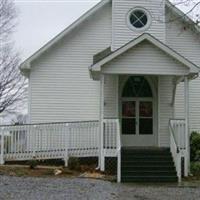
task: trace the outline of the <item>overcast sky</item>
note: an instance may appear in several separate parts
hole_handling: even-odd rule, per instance
[[[99,2],[98,0],[66,0],[58,0],[54,1],[50,0],[15,0],[15,3],[19,12],[18,17],[18,25],[15,32],[14,37],[16,43],[16,47],[21,53],[22,59],[25,59],[60,32],[68,26],[83,14],[89,9]]]
[[[88,10],[101,0],[14,0],[16,5],[19,12],[18,21],[18,25],[15,32],[14,37],[16,43],[16,47],[20,52],[23,60],[32,54],[56,35],[68,26]],[[187,11],[187,5],[185,9]],[[177,0],[175,1],[181,1]]]

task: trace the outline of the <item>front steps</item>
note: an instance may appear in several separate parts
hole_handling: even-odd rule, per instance
[[[121,182],[145,182],[143,183],[150,182],[177,182],[178,180],[172,156],[169,149],[167,148],[122,148],[121,153]]]

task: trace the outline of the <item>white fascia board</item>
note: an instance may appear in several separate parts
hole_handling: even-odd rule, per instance
[[[98,70],[102,67],[101,66],[112,60],[118,56],[125,52],[129,49],[143,41],[145,39],[145,35],[147,34],[144,34],[140,36],[131,42],[117,50],[111,54],[107,57],[103,59],[97,63],[92,66],[91,67],[92,71]]]
[[[77,20],[64,30],[56,36],[46,44],[37,51],[31,56],[27,59],[20,65],[20,69],[22,70],[25,69],[29,69],[31,68],[31,64],[30,63],[34,60],[38,58],[39,56],[45,52],[51,47],[59,41],[65,36],[68,34],[78,26],[82,23],[89,17],[98,11],[98,10],[111,1],[112,0],[102,0],[101,2],[96,5],[84,14]]]
[[[200,68],[188,60],[183,57],[173,50],[155,38],[149,34],[147,33],[145,33],[143,34],[134,40],[123,47],[117,50],[107,57],[95,64],[90,68],[92,71],[96,71],[101,70],[101,66],[109,62],[115,58],[128,50],[138,44],[145,40],[149,41],[151,43],[163,51],[167,54],[183,64],[185,66],[189,68],[191,73],[198,73],[200,70]]]
[[[200,68],[193,63],[182,56],[175,51],[164,44],[156,39],[149,35],[147,35],[147,39],[156,46],[162,50],[170,56],[172,57],[183,64],[184,65],[189,68],[191,73],[198,73],[200,70]]]

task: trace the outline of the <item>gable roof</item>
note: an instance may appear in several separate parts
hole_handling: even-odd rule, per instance
[[[196,65],[182,56],[172,49],[165,44],[158,40],[154,37],[148,33],[145,33],[131,41],[127,44],[116,50],[104,57],[96,63],[89,67],[89,70],[92,71],[99,71],[101,70],[101,66],[104,65],[122,54],[128,50],[132,48],[142,42],[146,40],[157,47],[158,48],[162,51],[176,60],[189,68],[191,73],[198,73],[200,70],[200,68]]]
[[[101,2],[96,5],[84,14],[68,27],[56,36],[42,47],[32,55],[23,62],[20,66],[20,70],[30,70],[31,66],[31,62],[32,62],[42,55],[45,52],[49,49],[64,37],[72,31],[78,26],[85,21],[92,15],[94,14],[99,10],[110,2],[112,2],[112,0],[102,0]],[[173,5],[169,0],[166,0],[166,6],[169,8],[180,17],[180,19],[184,20],[184,21],[193,25],[199,34],[200,32],[200,27],[194,23],[191,19],[180,10]]]
[[[88,19],[88,17],[89,17],[94,14],[99,10],[110,2],[112,1],[110,0],[102,0],[101,2],[96,5],[80,17],[73,23],[56,36],[42,47],[32,55],[23,62],[20,66],[20,68],[21,70],[26,69],[26,70],[31,68],[30,63],[36,59],[45,52],[59,41],[68,34],[72,31],[78,26]]]

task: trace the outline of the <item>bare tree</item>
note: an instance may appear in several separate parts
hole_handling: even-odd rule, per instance
[[[185,17],[185,16],[189,16],[194,22],[197,26],[198,25],[200,24],[200,0],[169,0],[172,2],[172,6],[175,7],[181,8],[180,9],[185,11],[183,15],[170,20],[169,22],[171,22],[177,20],[178,20]]]
[[[19,67],[20,60],[19,55],[14,49],[14,44],[11,38],[16,24],[17,13],[15,7],[13,0],[0,0],[0,113],[5,112],[14,112],[20,104],[19,103],[24,99],[25,95],[25,78],[20,74]]]
[[[13,121],[11,123],[15,125],[20,125],[28,123],[28,115],[26,114],[16,114],[15,118],[11,120]]]

